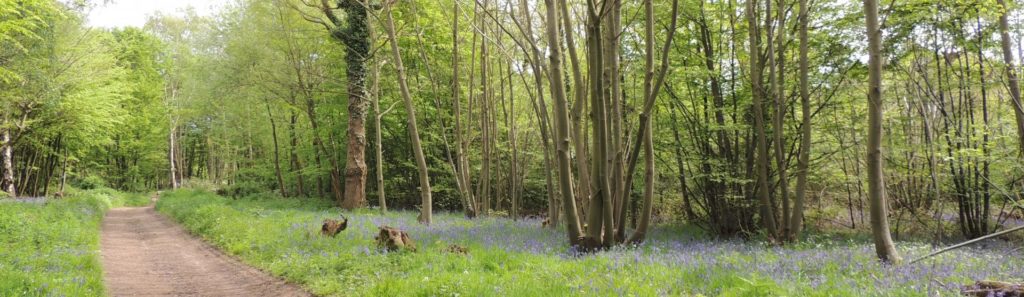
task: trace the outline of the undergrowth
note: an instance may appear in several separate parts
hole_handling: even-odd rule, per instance
[[[648,242],[638,247],[618,248],[594,254],[578,254],[567,247],[564,231],[541,228],[540,220],[511,220],[500,218],[464,219],[460,214],[438,213],[431,227],[417,224],[413,212],[391,212],[383,214],[369,208],[343,214],[349,218],[349,228],[334,238],[318,235],[322,220],[337,217],[344,212],[321,200],[264,197],[257,199],[227,199],[205,191],[183,190],[164,194],[157,207],[206,240],[253,265],[306,287],[317,295],[334,296],[684,296],[916,296],[957,295],[959,285],[986,278],[1012,279],[1024,274],[1024,262],[1017,251],[993,249],[965,249],[949,253],[917,265],[890,266],[877,263],[871,243],[856,239],[841,240],[828,236],[811,236],[802,243],[785,247],[768,246],[756,241],[716,240],[707,238],[691,227],[660,227],[652,230]],[[373,239],[382,224],[407,230],[419,248],[417,252],[384,252],[375,248]],[[926,253],[931,247],[915,243],[901,243],[899,248],[908,258]],[[468,248],[467,255],[444,252],[452,243]]]
[[[104,290],[99,253],[99,240],[100,224],[106,211],[112,207],[146,205],[149,201],[144,194],[127,194],[104,188],[89,190],[70,190],[66,198],[28,201],[0,200],[0,296],[103,296]]]

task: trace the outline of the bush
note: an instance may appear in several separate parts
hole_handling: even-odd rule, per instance
[[[107,186],[108,184],[104,179],[98,176],[92,175],[87,176],[73,179],[72,179],[70,183],[73,186],[85,190],[89,190],[101,188]]]
[[[236,182],[223,187],[217,190],[216,193],[223,196],[227,196],[239,198],[271,191],[277,187],[271,171],[259,168],[241,169],[235,173],[234,179]]]
[[[7,192],[1,191],[0,192],[0,199],[11,198],[11,197]]]

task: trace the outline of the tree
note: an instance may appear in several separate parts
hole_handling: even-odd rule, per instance
[[[337,7],[346,12],[344,21],[335,14],[335,7],[331,6],[328,0],[321,0],[319,4],[302,0],[307,6],[316,8],[327,18],[327,22],[305,14],[306,19],[322,25],[330,32],[332,38],[340,42],[345,46],[346,56],[345,55],[348,102],[348,116],[344,199],[340,195],[338,186],[334,186],[335,197],[343,208],[350,209],[362,207],[366,204],[365,186],[368,172],[365,158],[366,140],[365,123],[367,107],[366,72],[366,65],[371,49],[369,37],[368,8],[361,0],[337,0]],[[337,173],[332,175],[332,185],[337,185]]]
[[[1016,129],[1018,133],[1018,142],[1020,153],[1024,155],[1024,106],[1021,100],[1021,92],[1014,62],[1009,31],[1009,25],[1008,16],[1010,13],[1010,9],[1005,0],[996,0],[1002,10],[999,16],[999,21],[1000,43],[1005,69],[1012,107],[1016,117]]]
[[[864,8],[869,57],[868,66],[869,75],[868,88],[868,130],[867,159],[871,225],[876,253],[883,262],[892,263],[899,263],[901,260],[897,253],[890,234],[888,219],[888,211],[883,174],[883,163],[881,147],[883,129],[882,125],[883,111],[882,85],[881,34],[878,18],[878,0],[863,0]]]
[[[420,211],[419,221],[428,226],[432,220],[432,196],[428,169],[421,143],[416,118],[415,106],[408,85],[404,66],[402,60],[401,54],[391,10],[393,3],[389,3],[384,6],[382,14],[384,16],[385,28],[388,38],[391,50],[394,66],[397,72],[400,91],[405,107],[408,119],[408,130],[411,138],[415,161],[419,170],[418,174],[419,178],[422,203]]]

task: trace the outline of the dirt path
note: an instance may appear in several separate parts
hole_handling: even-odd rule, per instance
[[[102,225],[101,250],[105,281],[109,296],[312,296],[299,288],[239,262],[206,243],[190,235],[179,226],[155,211],[153,206],[145,207],[112,209],[107,214]]]

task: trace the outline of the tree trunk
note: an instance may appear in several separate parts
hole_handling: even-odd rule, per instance
[[[782,211],[781,215],[780,233],[784,239],[789,237],[789,229],[791,217],[790,211],[789,184],[787,158],[785,154],[786,148],[784,133],[784,121],[787,108],[786,104],[784,76],[785,38],[785,12],[786,8],[783,4],[783,0],[779,0],[776,8],[777,16],[777,26],[778,32],[777,47],[773,53],[770,45],[768,52],[770,59],[769,66],[772,70],[772,86],[774,98],[775,114],[773,118],[773,141],[779,184],[779,193]],[[768,34],[772,34],[771,29]]]
[[[1011,103],[1015,113],[1018,136],[1019,153],[1024,155],[1024,106],[1022,106],[1021,93],[1011,48],[1011,39],[1009,35],[1008,15],[1010,14],[1010,9],[1004,0],[997,0],[997,3],[1002,7],[1003,11],[999,18],[999,27],[1001,42],[1001,47],[1005,69],[1005,73],[1008,81]]]
[[[560,5],[564,7],[567,0],[544,0],[546,11],[546,33],[549,49],[549,77],[551,96],[554,102],[555,136],[556,155],[560,190],[569,240],[571,245],[580,245],[582,237],[582,233],[572,187],[571,170],[568,103],[566,99],[564,76],[562,69],[562,47],[559,41],[558,22],[558,12],[555,1],[559,1]]]
[[[0,185],[3,185],[2,190],[12,197],[17,197],[17,192],[15,186],[13,160],[13,146],[9,128],[0,131],[0,162],[2,162],[3,175],[0,181]]]
[[[379,105],[380,97],[380,89],[379,85],[380,75],[380,68],[381,64],[374,63],[371,76],[373,80],[372,106],[375,112],[374,123],[376,143],[376,159],[376,173],[378,196],[378,203],[382,212],[387,212],[386,191],[383,173],[383,166],[382,141],[381,122],[382,118],[388,111],[382,112]]]
[[[764,115],[762,103],[762,98],[764,94],[761,78],[763,67],[760,57],[756,16],[756,6],[755,1],[747,1],[746,17],[750,28],[749,32],[750,56],[751,63],[750,72],[750,78],[752,86],[752,105],[757,151],[756,167],[757,195],[760,205],[761,220],[767,234],[772,238],[777,232],[776,222],[769,195],[768,166],[768,149],[764,126]]]
[[[881,150],[883,113],[882,86],[881,34],[878,19],[878,5],[877,0],[863,0],[866,23],[866,33],[868,38],[869,68],[868,117],[868,139],[867,150],[868,180],[872,231],[877,255],[883,262],[894,263],[899,263],[901,260],[896,251],[890,234],[887,216],[888,212],[886,198],[883,170],[884,165]]]
[[[304,183],[302,163],[298,155],[298,138],[296,126],[298,119],[298,115],[293,109],[290,114],[289,130],[290,136],[290,161],[291,169],[296,179],[296,184],[295,195],[302,196],[306,195]],[[294,97],[291,102],[294,107],[295,104]]]
[[[384,5],[385,26],[388,36],[392,54],[398,75],[398,81],[401,93],[405,106],[408,118],[408,128],[412,142],[414,154],[419,171],[420,190],[422,200],[421,213],[419,219],[422,224],[430,225],[432,218],[432,200],[428,168],[422,148],[417,127],[414,103],[407,83],[406,76],[396,35],[391,10],[391,4]]]
[[[367,9],[361,1],[349,0],[341,0],[338,6],[345,11],[345,21],[347,25],[344,30],[336,30],[334,36],[346,45],[346,72],[348,88],[348,123],[346,135],[347,139],[344,198],[341,204],[341,208],[350,209],[364,207],[366,203],[365,185],[367,177],[367,167],[365,159],[366,140],[365,129],[365,123],[367,106],[366,93],[366,63],[371,47],[369,39],[369,25],[367,21]]]
[[[666,76],[669,64],[669,52],[674,38],[678,15],[678,0],[673,0],[672,7],[672,19],[662,53],[660,68],[656,74],[654,60],[655,55],[654,18],[654,10],[652,0],[645,0],[646,18],[646,68],[644,88],[644,103],[640,119],[640,125],[633,151],[640,150],[641,142],[645,153],[644,204],[644,212],[640,219],[640,224],[629,240],[631,242],[639,242],[644,240],[648,227],[653,206],[654,178],[652,117],[654,110],[655,101]],[[631,182],[636,166],[636,153],[632,153],[628,161],[628,170],[623,178],[627,179],[626,190],[631,189]],[[624,236],[624,227],[620,227],[620,235]],[[622,199],[629,199],[627,195]]]
[[[577,169],[579,177],[578,190],[578,199],[581,203],[578,210],[577,217],[584,217],[586,208],[591,198],[591,176],[589,167],[590,159],[586,145],[586,133],[584,127],[584,121],[583,109],[586,104],[586,90],[581,68],[581,63],[576,48],[573,28],[567,3],[563,0],[559,0],[558,7],[561,14],[561,32],[564,36],[568,53],[572,67],[574,99],[571,112],[573,124],[571,129]],[[547,23],[551,26],[557,26],[557,24]]]
[[[169,145],[168,152],[170,179],[172,189],[177,189],[179,186],[179,182],[177,178],[175,151],[176,141],[175,137],[176,131],[176,125],[174,120],[172,118],[171,122],[169,134]]]
[[[265,100],[267,113],[268,113],[268,118],[270,122],[272,130],[273,149],[274,155],[274,167],[277,180],[279,187],[280,194],[283,196],[288,196],[284,183],[282,173],[280,165],[280,159],[278,139],[276,131],[276,122],[274,119],[269,99]]]
[[[811,120],[810,97],[808,86],[808,18],[807,0],[799,0],[799,11],[798,16],[800,24],[799,39],[799,85],[802,118],[801,135],[798,162],[796,190],[792,214],[790,220],[789,235],[790,239],[798,238],[803,228],[803,220],[804,204],[807,187],[807,180],[811,142]]]
[[[458,184],[464,212],[466,217],[473,218],[478,214],[475,205],[469,177],[468,159],[466,155],[466,144],[464,139],[461,110],[461,91],[459,71],[460,69],[459,30],[460,6],[458,1],[453,1],[454,7],[452,31],[453,37],[453,53],[452,64],[453,69],[452,90],[455,128],[456,146],[456,177]]]

